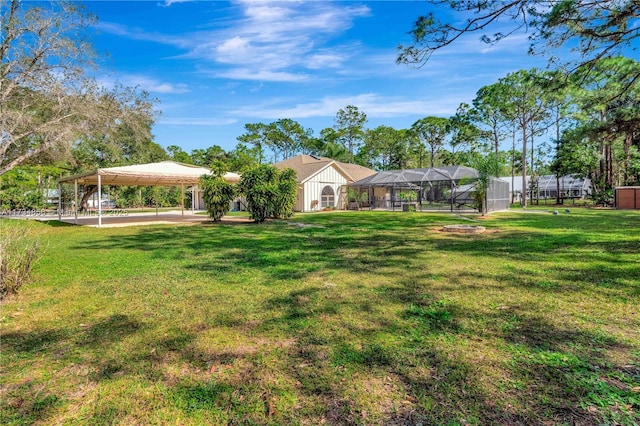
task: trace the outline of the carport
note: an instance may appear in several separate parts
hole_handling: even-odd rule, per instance
[[[93,171],[61,178],[59,182],[59,190],[62,195],[62,185],[66,183],[73,183],[75,206],[74,212],[76,225],[78,221],[77,207],[78,203],[78,184],[87,185],[97,185],[98,203],[97,211],[98,227],[102,227],[102,185],[150,186],[180,186],[182,193],[182,200],[184,200],[185,186],[192,186],[192,198],[193,198],[202,176],[211,174],[211,170],[207,168],[170,161],[162,161],[162,162],[97,169]],[[239,174],[227,172],[224,176],[225,180],[232,183],[238,182],[240,178]],[[62,197],[59,197],[58,212],[59,220],[62,220]],[[184,201],[181,201],[181,213],[184,217]],[[157,206],[155,215],[158,215]]]

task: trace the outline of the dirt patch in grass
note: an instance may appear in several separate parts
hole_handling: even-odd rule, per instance
[[[461,232],[449,232],[444,230],[444,227],[434,227],[430,229],[435,232],[447,235],[455,234],[455,236],[465,236],[465,234],[470,234],[467,236],[473,236],[485,234],[495,234],[500,232],[500,230],[495,228],[491,228],[481,227],[484,229],[480,232],[467,232],[469,233]],[[463,226],[470,226],[468,225],[460,225]]]

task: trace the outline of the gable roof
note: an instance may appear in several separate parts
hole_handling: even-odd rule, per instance
[[[336,162],[339,166],[345,170],[351,177],[351,181],[354,182],[376,174],[377,172],[373,170],[363,166],[355,164],[349,163]]]
[[[59,180],[61,182],[72,182],[76,181],[80,184],[97,184],[99,174],[102,185],[136,185],[145,186],[149,185],[178,186],[182,184],[195,185],[199,183],[201,176],[211,174],[211,170],[207,168],[198,166],[185,164],[172,161],[162,161],[162,162],[106,168],[102,168],[89,172],[66,177]],[[234,173],[225,173],[224,178],[230,182],[237,182],[239,179],[239,175]]]
[[[281,170],[287,168],[293,169],[296,173],[298,183],[302,183],[314,176],[326,168],[333,165],[349,182],[353,182],[375,174],[375,171],[359,165],[336,161],[330,158],[304,154],[301,154],[294,157],[275,163],[274,166]]]

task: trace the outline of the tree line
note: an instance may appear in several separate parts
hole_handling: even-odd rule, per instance
[[[232,164],[243,153],[245,164],[262,163],[267,157],[274,161],[301,153],[325,156],[341,161],[352,162],[378,170],[418,168],[460,164],[475,167],[491,152],[495,154],[502,174],[515,174],[534,177],[545,174],[565,175],[574,174],[592,179],[597,195],[610,199],[612,187],[640,184],[640,87],[633,81],[640,72],[640,63],[624,56],[601,59],[596,65],[583,65],[570,75],[557,71],[532,69],[513,72],[478,90],[471,104],[462,103],[451,117],[427,116],[418,120],[410,128],[398,129],[384,125],[373,128],[366,128],[367,114],[352,105],[339,110],[332,127],[321,130],[318,137],[309,129],[290,119],[283,119],[270,123],[253,123],[244,125],[246,132],[238,137],[239,144],[230,156]],[[202,151],[195,151],[190,161],[203,161]],[[207,154],[222,154],[220,147],[216,147]]]
[[[73,2],[27,3],[16,0],[2,2],[0,57],[0,200],[3,208],[32,206],[43,202],[44,190],[54,177],[100,167],[159,161],[167,159],[209,167],[221,161],[228,170],[243,171],[302,153],[324,156],[381,170],[428,167],[455,164],[476,166],[492,152],[502,173],[519,175],[574,174],[592,178],[598,197],[608,199],[614,186],[640,184],[640,63],[618,54],[638,36],[640,5],[632,0],[549,2],[544,7],[532,0],[454,2],[435,0],[429,2],[467,17],[463,20],[443,21],[430,14],[418,18],[412,31],[414,44],[401,47],[397,62],[424,65],[432,53],[451,44],[466,33],[489,31],[497,19],[507,17],[515,28],[533,28],[531,50],[551,53],[549,70],[529,69],[511,73],[478,90],[471,104],[462,104],[451,117],[425,116],[403,130],[387,126],[367,128],[367,114],[352,104],[337,111],[333,126],[316,132],[287,117],[268,123],[247,123],[233,150],[227,151],[216,145],[188,153],[176,145],[164,149],[153,142],[151,132],[157,100],[136,88],[117,86],[108,89],[98,84],[88,71],[99,67],[84,30],[96,21]],[[145,205],[153,201],[168,205],[177,201],[177,191],[163,188],[160,195],[148,188],[113,188],[114,198],[127,205]],[[560,64],[552,54],[570,38],[578,40],[579,62]],[[488,43],[496,43],[510,32],[481,36]],[[84,204],[95,187],[85,188]]]
[[[558,90],[555,102],[539,109],[540,113],[555,117],[555,154],[551,167],[557,175],[569,172],[576,172],[594,177],[597,195],[604,201],[611,197],[612,186],[638,183],[637,159],[638,155],[638,114],[640,70],[636,62],[624,57],[625,52],[636,54],[640,32],[640,3],[636,0],[572,0],[514,0],[496,1],[476,0],[462,1],[440,0],[425,0],[432,10],[417,18],[410,32],[412,43],[399,47],[397,63],[421,67],[426,65],[434,52],[454,46],[463,36],[478,35],[483,42],[492,45],[519,32],[526,31],[530,37],[529,54],[547,56],[549,69],[554,76],[550,85],[540,82],[545,89],[547,98],[554,97],[554,89]],[[521,163],[524,187],[526,168],[526,153],[527,135],[535,136],[536,130],[534,125],[539,115],[535,106],[537,96],[532,96],[525,102],[524,92],[519,91],[520,102],[515,113],[522,138],[522,158]],[[563,120],[568,117],[571,124],[564,125]]]

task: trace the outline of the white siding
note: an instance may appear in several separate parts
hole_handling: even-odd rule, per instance
[[[301,211],[307,212],[320,210],[322,189],[326,186],[331,186],[334,191],[336,208],[343,209],[342,197],[340,197],[342,186],[347,183],[347,179],[332,166],[330,166],[309,179],[304,184],[301,199],[297,204],[297,208],[302,200],[302,207]],[[312,202],[318,200],[317,208],[313,208]]]
[[[195,210],[201,210],[205,209],[204,201],[203,196],[203,189],[199,188],[200,187],[195,187],[196,194],[194,202],[194,206]]]

